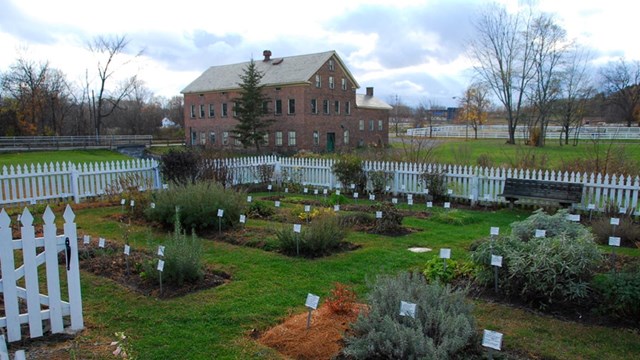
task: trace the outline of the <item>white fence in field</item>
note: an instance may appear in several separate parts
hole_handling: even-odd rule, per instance
[[[451,197],[473,201],[494,202],[506,202],[498,195],[502,193],[506,178],[530,179],[578,183],[584,184],[581,204],[576,204],[576,208],[587,209],[590,203],[598,209],[613,205],[630,210],[637,210],[640,190],[640,178],[601,174],[574,173],[534,170],[478,167],[435,164],[426,164],[366,161],[363,166],[366,173],[377,171],[386,173],[388,191],[397,194],[425,194],[425,184],[421,175],[425,173],[445,173],[445,179],[448,189],[452,190]],[[232,170],[235,184],[248,184],[262,181],[260,165],[272,165],[275,170],[271,180],[275,182],[292,182],[304,185],[325,188],[344,188],[351,184],[341,184],[332,172],[333,160],[327,159],[293,158],[268,157],[259,157],[228,159],[227,164]],[[373,185],[369,182],[366,189],[371,190]]]
[[[19,166],[3,166],[0,176],[0,204],[33,204],[41,201],[72,198],[76,204],[83,198],[101,196],[110,191],[120,191],[120,180],[126,178],[142,189],[157,189],[161,187],[160,176],[157,161],[149,159],[137,159],[135,160],[88,163],[78,165],[71,163],[63,163],[35,164]]]
[[[569,139],[577,138],[581,140],[610,140],[614,139],[621,140],[640,140],[640,127],[615,127],[593,126],[583,126],[577,129],[574,128],[569,130]],[[407,129],[407,136],[431,137],[464,138],[475,138],[475,132],[471,126],[461,125],[452,125],[450,126],[436,126],[421,128],[415,128]],[[478,139],[509,139],[508,128],[506,125],[482,125],[478,127]],[[548,140],[557,139],[564,136],[562,127],[558,126],[548,126],[545,137]],[[525,139],[530,136],[525,125],[516,129],[515,138],[520,139]]]
[[[57,235],[55,216],[48,206],[43,217],[43,237],[36,237],[32,214],[25,208],[20,218],[21,228],[21,239],[13,239],[12,233],[11,220],[5,210],[0,211],[0,259],[2,274],[0,281],[0,291],[3,295],[4,307],[0,319],[0,327],[4,328],[9,343],[22,340],[22,324],[28,324],[29,337],[34,338],[43,336],[46,329],[50,329],[51,333],[59,333],[64,331],[63,317],[70,316],[70,329],[79,330],[83,328],[83,319],[78,254],[76,224],[74,223],[75,215],[68,205],[63,215],[64,221],[63,229],[64,235]],[[63,252],[65,274],[68,300],[63,300],[58,252]],[[38,267],[44,264],[45,270],[41,275],[46,275],[46,284],[41,284]],[[16,259],[16,254],[22,254],[22,259]],[[46,286],[47,294],[40,293]]]

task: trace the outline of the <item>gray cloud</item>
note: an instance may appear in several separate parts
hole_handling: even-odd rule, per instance
[[[53,29],[44,28],[43,25],[37,22],[32,18],[18,9],[12,2],[3,0],[0,3],[2,11],[0,11],[0,30],[14,36],[19,39],[28,43],[32,43],[49,44],[54,42],[54,38],[51,31]]]

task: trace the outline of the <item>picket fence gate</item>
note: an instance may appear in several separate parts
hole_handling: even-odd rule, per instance
[[[638,199],[640,192],[640,177],[622,176],[604,174],[523,169],[495,168],[441,164],[365,161],[363,165],[365,173],[379,172],[386,176],[386,186],[392,194],[425,194],[426,185],[422,177],[423,173],[435,173],[444,174],[447,188],[452,190],[451,197],[475,202],[479,201],[487,203],[505,203],[505,199],[499,196],[503,191],[506,178],[530,179],[576,183],[583,184],[582,201],[574,207],[578,209],[587,209],[591,203],[598,210],[602,210],[608,206],[615,206],[633,211],[638,215]],[[329,159],[297,158],[281,158],[273,156],[226,159],[226,164],[232,172],[234,184],[249,184],[263,181],[263,165],[273,166],[273,174],[269,180],[281,183],[286,182],[325,188],[346,188],[338,180],[331,170],[335,160]],[[370,180],[367,184],[367,191],[374,189]]]
[[[2,274],[0,281],[0,291],[3,295],[4,305],[4,313],[0,320],[0,326],[6,329],[7,341],[12,342],[22,340],[22,324],[28,324],[29,337],[34,338],[43,336],[46,329],[50,329],[51,333],[59,333],[64,331],[63,317],[70,317],[70,329],[76,331],[84,327],[83,320],[78,253],[77,230],[74,221],[75,215],[68,204],[63,215],[64,220],[63,235],[57,235],[54,212],[47,206],[43,216],[43,236],[37,238],[32,215],[26,207],[20,217],[21,229],[21,239],[13,239],[10,217],[3,208],[0,212],[0,259]],[[64,266],[68,291],[68,300],[62,300],[60,276],[60,265]],[[41,294],[38,267],[44,264],[47,294]],[[64,252],[65,263],[59,264],[58,252]],[[22,254],[22,261],[16,261],[16,254]],[[16,268],[16,263],[23,264]],[[26,312],[20,312],[26,307]],[[42,252],[37,250],[43,248]]]
[[[41,201],[52,200],[64,200],[71,197],[76,204],[84,198],[104,195],[109,191],[121,192],[120,182],[125,176],[142,190],[153,189],[159,189],[161,185],[160,174],[157,161],[152,159],[136,159],[132,160],[74,164],[70,162],[37,164],[17,166],[3,166],[0,175],[0,204],[34,204]]]

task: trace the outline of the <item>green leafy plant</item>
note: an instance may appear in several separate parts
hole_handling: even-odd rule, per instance
[[[635,266],[635,268],[628,268],[618,272],[610,272],[596,276],[592,284],[599,297],[598,311],[619,318],[634,321],[640,324],[640,266]]]
[[[562,234],[569,238],[579,238],[592,237],[589,229],[579,223],[567,220],[569,213],[567,209],[561,209],[552,215],[547,214],[543,209],[538,209],[530,216],[525,220],[511,224],[511,236],[523,241],[528,241],[534,237],[537,230],[546,230],[546,237],[553,237]]]
[[[368,179],[370,182],[374,193],[380,194],[384,192],[389,182],[392,178],[392,174],[386,172],[382,170],[375,170],[373,171],[369,171],[367,174]]]
[[[300,233],[294,233],[292,226],[286,226],[276,231],[276,237],[279,243],[279,248],[282,253],[289,255],[298,255],[311,258],[323,256],[330,254],[335,251],[340,247],[342,241],[346,235],[346,231],[340,224],[336,215],[328,215],[316,218],[308,225],[303,225]]]
[[[463,356],[463,353],[474,337],[475,323],[472,314],[472,305],[466,301],[464,291],[451,289],[448,285],[444,286],[438,283],[429,283],[420,273],[402,273],[396,276],[379,276],[368,295],[369,312],[360,314],[357,320],[351,327],[351,333],[345,339],[346,346],[343,350],[344,355],[358,359],[449,359]],[[400,315],[400,305],[402,301],[416,304],[415,318]]]
[[[224,188],[220,183],[212,182],[197,182],[193,184],[179,185],[171,187],[167,190],[156,192],[154,195],[155,207],[146,209],[145,214],[148,220],[155,221],[168,227],[173,223],[177,207],[180,211],[180,220],[182,228],[191,229],[198,231],[217,230],[219,225],[219,219],[217,215],[218,208],[224,210],[224,215],[220,220],[220,225],[222,230],[235,226],[239,221],[239,216],[244,213],[246,202],[246,195],[242,192]]]
[[[371,230],[372,233],[381,234],[389,234],[389,235],[402,233],[404,229],[402,223],[404,216],[396,207],[389,203],[380,203],[372,206],[371,211],[374,215],[378,211],[382,212],[382,218],[375,218]]]
[[[253,201],[249,206],[248,215],[252,218],[268,218],[274,215],[275,211],[273,207],[269,206],[266,202],[262,201]]]
[[[180,286],[186,283],[195,283],[201,280],[203,275],[202,245],[200,241],[193,232],[189,237],[184,233],[180,224],[178,210],[175,215],[173,236],[168,239],[165,245],[164,256],[164,266],[162,274],[163,283],[174,284]],[[144,263],[144,271],[145,277],[152,281],[158,281],[160,276],[156,268],[157,264],[157,260],[150,260]]]
[[[432,197],[433,201],[439,202],[447,200],[448,195],[446,179],[447,170],[443,168],[443,169],[424,172],[421,176],[422,181],[424,182],[426,187],[429,191],[429,195]]]
[[[332,169],[333,172],[343,186],[348,188],[352,184],[356,185],[355,191],[360,192],[364,191],[366,184],[366,175],[363,169],[362,160],[356,156],[350,155],[344,155],[333,164]]]

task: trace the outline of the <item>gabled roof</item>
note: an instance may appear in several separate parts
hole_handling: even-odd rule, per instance
[[[388,104],[384,101],[373,96],[362,94],[356,94],[356,106],[359,108],[377,109],[390,110],[394,108]]]
[[[308,83],[310,79],[331,57],[335,57],[339,66],[343,69],[356,88],[360,88],[358,83],[335,51],[278,58],[272,58],[268,61],[254,60],[257,70],[263,74],[261,84],[265,86],[272,86]],[[241,81],[240,77],[250,62],[249,61],[241,63],[228,65],[212,66],[181,91],[181,93],[199,93],[213,91],[239,90]]]

